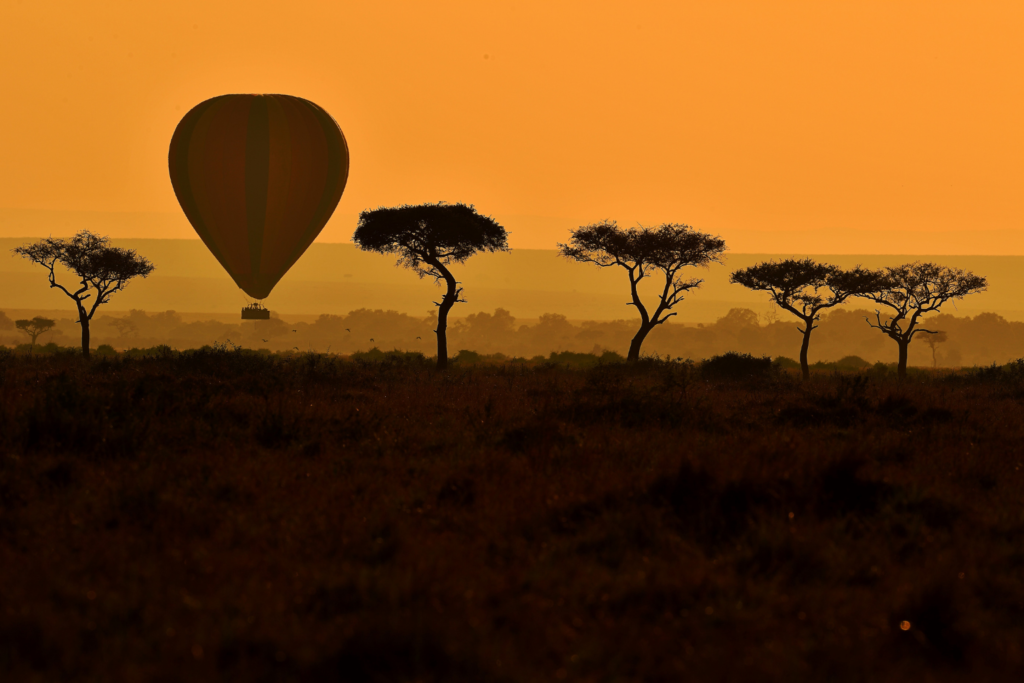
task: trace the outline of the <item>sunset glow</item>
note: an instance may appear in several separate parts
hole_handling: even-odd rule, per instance
[[[473,203],[483,212],[507,219],[512,247],[551,249],[575,225],[611,218],[623,223],[685,222],[725,237],[758,235],[814,233],[815,252],[878,252],[888,230],[921,233],[920,253],[978,253],[964,234],[986,234],[986,252],[1022,253],[1024,145],[1022,90],[1024,5],[1014,2],[834,2],[596,3],[592,2],[292,3],[285,12],[274,2],[39,3],[10,1],[0,11],[0,42],[7,105],[0,110],[5,152],[0,159],[0,208],[179,214],[166,167],[168,142],[178,120],[196,103],[216,95],[237,92],[287,93],[311,99],[335,116],[350,143],[353,169],[346,194],[319,241],[349,241],[357,212],[377,206],[445,200]],[[182,220],[173,228],[150,223],[123,237],[193,237]],[[19,236],[18,227],[5,220],[0,236]]]

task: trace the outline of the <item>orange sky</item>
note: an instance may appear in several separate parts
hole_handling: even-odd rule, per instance
[[[938,232],[1011,230],[1006,251],[1024,254],[1024,2],[865,1],[810,2],[507,2],[175,1],[85,3],[3,0],[0,9],[0,59],[4,102],[0,109],[0,208],[136,212],[178,212],[166,169],[167,144],[180,117],[200,100],[230,92],[288,93],[313,100],[331,112],[346,134],[353,159],[349,184],[337,211],[348,216],[379,205],[445,200],[473,203],[485,214],[597,221],[685,222],[729,239],[730,231],[824,230],[839,251],[850,251],[852,236],[896,230]],[[551,248],[567,235],[528,221],[510,226],[514,247]],[[353,225],[335,220],[322,233],[320,241],[348,241]],[[182,236],[148,229],[136,237]],[[920,253],[936,253],[923,234]]]

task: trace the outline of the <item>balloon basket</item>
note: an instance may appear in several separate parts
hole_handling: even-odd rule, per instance
[[[244,320],[270,320],[270,311],[258,303],[254,303],[241,309],[241,318]]]

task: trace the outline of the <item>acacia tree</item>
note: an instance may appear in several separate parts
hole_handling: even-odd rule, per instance
[[[110,323],[119,331],[119,337],[138,336],[138,330],[136,324],[129,317],[123,317],[121,318],[117,318]]]
[[[933,368],[937,368],[937,358],[936,356],[937,346],[948,341],[948,336],[946,332],[940,330],[933,333],[924,338],[925,343],[930,347],[933,361]]]
[[[702,284],[702,279],[683,280],[681,270],[689,265],[706,267],[712,262],[721,262],[721,255],[726,249],[724,239],[699,232],[689,226],[681,224],[664,224],[658,227],[618,228],[616,221],[605,221],[573,230],[568,244],[557,244],[562,256],[580,262],[592,263],[601,267],[619,266],[628,271],[632,300],[628,305],[636,306],[641,318],[641,325],[631,342],[627,361],[639,360],[641,346],[649,332],[677,313],[665,313],[683,300],[684,294]],[[658,303],[652,315],[639,297],[638,286],[644,278],[652,276],[656,271],[664,275],[664,284],[658,296]]]
[[[871,290],[857,294],[891,310],[884,321],[876,308],[876,321],[865,318],[870,326],[880,330],[896,342],[899,350],[898,377],[905,380],[909,345],[916,333],[938,334],[938,331],[919,327],[921,315],[939,310],[942,305],[951,300],[961,299],[969,294],[984,291],[987,287],[986,279],[971,272],[930,263],[915,263],[885,268],[875,272],[876,281]]]
[[[810,259],[797,260],[789,259],[778,262],[763,262],[742,270],[735,271],[731,276],[730,281],[753,290],[767,292],[776,305],[798,317],[803,323],[803,329],[798,328],[803,336],[800,354],[800,362],[803,379],[809,379],[808,351],[811,334],[823,310],[840,305],[856,293],[867,291],[874,285],[875,275],[870,271],[858,267],[850,271],[845,271],[836,266],[818,263]]]
[[[435,331],[437,339],[437,369],[447,368],[448,353],[446,332],[448,313],[456,302],[465,302],[460,297],[462,289],[448,268],[452,263],[461,263],[479,251],[509,251],[506,230],[490,217],[479,215],[472,205],[442,203],[403,206],[362,211],[353,241],[363,250],[386,254],[398,254],[398,264],[412,269],[421,277],[431,276],[439,284],[443,280],[446,286],[446,291],[440,302],[434,302],[438,309],[437,327]]]
[[[51,330],[56,324],[54,320],[39,316],[37,316],[30,320],[25,319],[15,321],[16,328],[29,336],[31,340],[31,344],[30,348],[33,349],[39,336]]]
[[[137,255],[134,250],[109,246],[109,239],[86,231],[82,231],[68,239],[48,238],[36,243],[15,248],[13,252],[47,268],[50,288],[58,288],[75,302],[82,331],[82,350],[85,357],[90,356],[90,322],[99,306],[108,302],[113,294],[124,289],[128,282],[135,277],[147,277],[155,268],[146,258]],[[79,281],[80,286],[68,288],[57,282],[55,270],[58,264],[70,271]]]

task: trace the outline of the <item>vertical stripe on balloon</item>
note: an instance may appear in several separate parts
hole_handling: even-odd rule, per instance
[[[245,191],[245,209],[251,272],[258,289],[262,288],[268,278],[261,270],[261,264],[267,208],[267,199],[269,187],[270,137],[269,117],[266,98],[257,96],[251,98],[247,119],[244,175]]]

